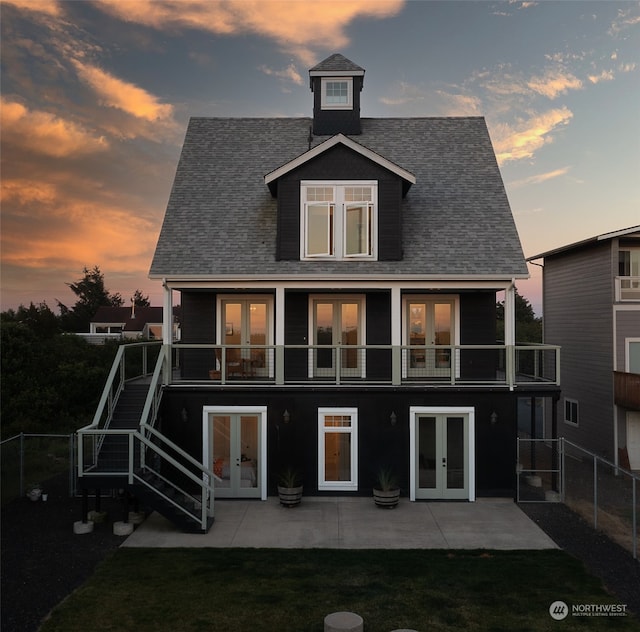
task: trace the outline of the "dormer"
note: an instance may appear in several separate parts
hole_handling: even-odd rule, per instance
[[[313,135],[332,135],[340,133],[347,135],[356,135],[361,134],[360,112],[360,95],[363,85],[365,70],[337,52],[310,69],[310,86],[314,96],[313,123]]]

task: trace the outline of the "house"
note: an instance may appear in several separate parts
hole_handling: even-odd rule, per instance
[[[371,494],[375,473],[383,465],[394,469],[404,494],[411,499],[455,499],[471,501],[482,495],[514,495],[518,398],[559,398],[559,348],[515,345],[515,282],[529,275],[484,118],[476,117],[444,118],[367,118],[360,116],[365,70],[337,53],[309,70],[314,115],[310,118],[193,118],[190,122],[149,274],[164,285],[164,356],[166,364],[157,387],[157,415],[150,415],[154,437],[188,455],[190,469],[199,463],[206,483],[212,480],[214,497],[264,498],[275,492],[277,473],[289,465],[303,475],[305,495]],[[173,342],[169,325],[173,303],[181,304],[181,341]],[[505,341],[496,341],[496,300],[505,299]],[[98,432],[100,412],[90,432]]]
[[[116,334],[119,338],[130,339],[161,339],[162,331],[163,307],[142,307],[133,305],[129,307],[118,307],[100,306],[90,322],[90,334]]]
[[[624,467],[640,468],[640,225],[604,234],[530,257],[530,261],[543,260],[544,339],[547,344],[563,345],[562,378],[561,435],[595,453]]]

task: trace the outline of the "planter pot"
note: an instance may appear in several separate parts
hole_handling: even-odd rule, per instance
[[[394,508],[398,505],[400,496],[400,489],[388,490],[382,490],[374,489],[373,492],[374,501],[377,506],[387,508]]]
[[[34,502],[39,501],[42,495],[42,491],[43,490],[35,488],[37,489],[33,489],[27,493],[28,498],[32,501]]]
[[[303,486],[293,487],[292,488],[286,487],[278,486],[278,491],[280,502],[280,504],[286,507],[292,507],[297,506],[301,502],[303,491]]]

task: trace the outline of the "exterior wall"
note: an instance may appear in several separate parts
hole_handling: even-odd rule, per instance
[[[355,76],[353,79],[353,109],[349,110],[323,110],[321,106],[321,77],[313,77],[312,80],[314,99],[314,112],[313,133],[317,135],[333,135],[338,133],[342,133],[346,135],[357,135],[361,134],[360,114],[360,95],[363,84],[363,76]]]
[[[544,343],[562,346],[562,396],[559,409],[558,434],[612,460],[614,455],[613,398],[613,336],[612,307],[615,270],[609,241],[547,257],[544,264]],[[579,401],[579,427],[564,422],[564,397]]]
[[[319,156],[282,177],[278,184],[278,232],[276,258],[280,260],[300,260],[300,182],[304,180],[378,180],[378,260],[400,260],[402,256],[401,233],[402,225],[401,216],[402,182],[398,176],[342,145],[337,145]]]
[[[356,492],[342,492],[342,494],[370,495],[375,474],[380,466],[390,466],[398,473],[403,494],[408,495],[409,479],[409,406],[469,406],[475,408],[476,426],[475,435],[476,495],[513,495],[515,487],[516,431],[516,394],[509,391],[452,391],[340,389],[293,389],[289,390],[257,389],[231,392],[174,388],[165,391],[161,414],[161,431],[200,461],[202,453],[202,406],[267,406],[267,452],[269,493],[274,495],[277,473],[290,464],[303,472],[306,495],[336,495],[337,492],[318,492],[318,407],[356,407],[358,411],[358,488]],[[290,413],[289,424],[282,423],[285,409]],[[392,411],[398,416],[395,426],[389,421]],[[491,424],[490,416],[495,410],[498,422]]]

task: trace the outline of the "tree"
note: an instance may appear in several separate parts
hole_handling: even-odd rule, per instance
[[[542,343],[542,318],[536,317],[533,308],[528,300],[524,297],[520,295],[516,288],[515,293],[515,316],[516,342],[523,342]],[[504,301],[496,303],[497,337],[498,340],[504,340]]]
[[[0,318],[3,324],[12,322],[19,323],[27,327],[40,338],[44,338],[52,336],[60,331],[60,320],[58,316],[51,311],[46,302],[42,302],[36,305],[32,301],[27,309],[22,303],[16,312],[11,309],[0,314]]]
[[[121,307],[124,302],[119,293],[111,294],[106,288],[104,282],[104,276],[97,265],[92,269],[83,268],[83,277],[76,282],[67,284],[79,299],[71,309],[57,300],[60,311],[63,331],[78,332],[88,332],[91,319],[101,306]]]

